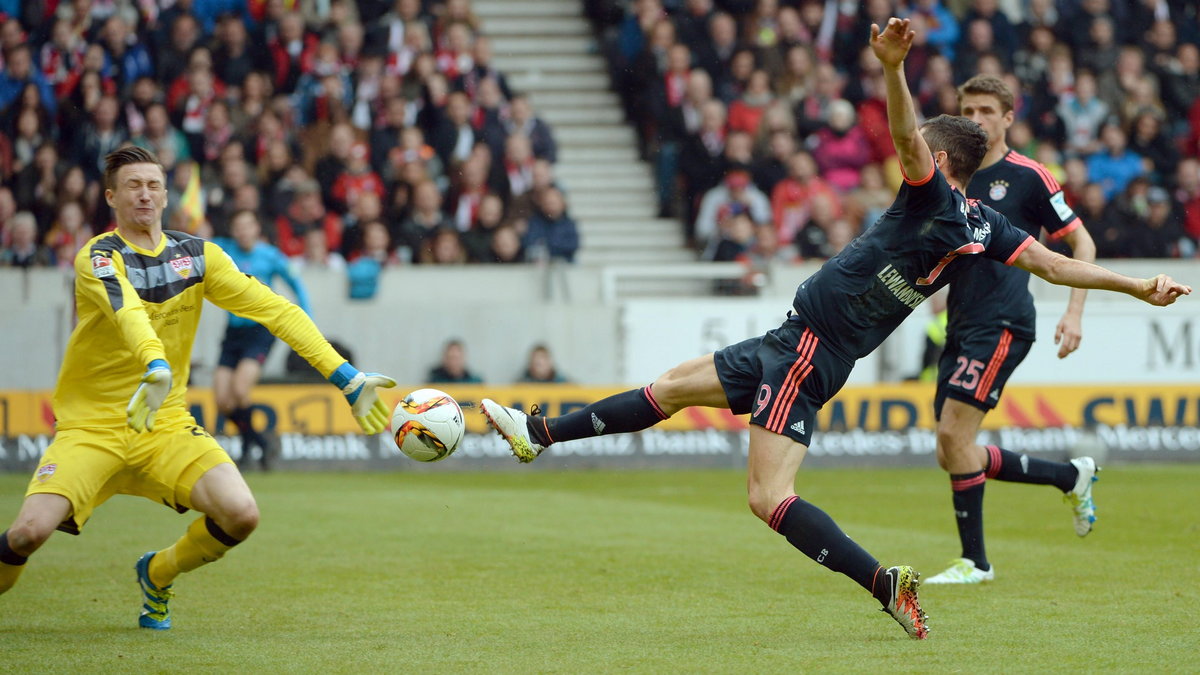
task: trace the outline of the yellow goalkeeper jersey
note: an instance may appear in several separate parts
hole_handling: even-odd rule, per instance
[[[228,255],[213,243],[178,231],[165,231],[156,250],[147,250],[131,244],[114,231],[92,238],[75,257],[75,292],[78,321],[68,343],[54,395],[54,409],[57,429],[125,425],[126,407],[150,361],[165,359],[172,369],[172,388],[158,415],[160,420],[187,414],[185,399],[192,349],[204,300],[263,325],[287,343],[326,377],[345,361],[330,345],[303,310],[260,282],[241,273]]]

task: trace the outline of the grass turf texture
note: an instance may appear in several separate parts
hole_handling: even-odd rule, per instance
[[[255,536],[220,562],[179,578],[172,607],[176,628],[161,634],[136,628],[139,600],[132,567],[140,553],[172,543],[191,519],[132,497],[118,496],[100,509],[79,538],[57,533],[31,561],[19,584],[0,600],[0,670],[32,672],[598,672],[986,671],[1196,671],[1200,588],[1196,581],[1200,466],[1111,466],[1096,490],[1100,521],[1084,541],[1073,535],[1069,509],[1052,488],[988,482],[986,508],[989,557],[998,569],[997,580],[982,587],[925,587],[921,595],[934,629],[928,642],[912,642],[860,587],[810,561],[750,515],[743,498],[743,472],[518,472],[499,474],[278,474],[249,476],[264,518]],[[884,563],[908,562],[929,577],[959,553],[946,477],[931,470],[802,470],[799,489]],[[19,504],[27,477],[0,474],[0,517],[8,523]]]

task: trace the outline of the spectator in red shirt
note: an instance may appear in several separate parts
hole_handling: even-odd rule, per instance
[[[1182,205],[1184,234],[1191,239],[1193,247],[1193,255],[1195,255],[1195,248],[1200,242],[1200,160],[1193,158],[1187,158],[1180,162],[1176,171],[1176,187],[1175,198]]]
[[[459,178],[454,185],[447,201],[449,206],[450,219],[458,230],[466,231],[472,228],[476,221],[479,208],[484,198],[489,192],[487,182],[488,166],[486,161],[482,156],[474,155],[462,164]]]
[[[742,131],[752,135],[756,134],[764,111],[774,100],[774,95],[771,90],[769,77],[766,71],[758,69],[752,72],[748,80],[747,86],[741,96],[729,106],[729,130],[734,131]]]
[[[294,91],[301,75],[312,70],[312,65],[318,46],[317,36],[306,31],[303,15],[296,11],[292,11],[283,15],[279,23],[278,35],[267,43],[273,65],[275,90],[279,93],[290,94]]]
[[[314,180],[307,180],[299,183],[296,187],[290,204],[284,213],[276,219],[276,233],[279,249],[290,258],[303,255],[305,237],[308,231],[317,228],[325,230],[328,247],[335,250],[340,248],[342,236],[342,223],[336,215],[327,212],[321,200],[319,186]]]
[[[351,147],[347,160],[347,168],[339,174],[334,183],[331,193],[333,199],[340,204],[347,205],[353,204],[363,192],[369,192],[374,193],[382,200],[384,193],[383,183],[379,176],[370,168],[368,146],[362,142],[355,142]]]
[[[858,124],[853,106],[845,100],[839,99],[830,104],[829,125],[817,132],[814,153],[821,175],[837,190],[845,193],[859,185],[861,169],[872,161],[872,149],[864,131]]]
[[[789,175],[775,186],[771,196],[771,206],[779,244],[784,245],[792,243],[797,234],[811,218],[811,199],[816,194],[822,194],[828,197],[835,206],[834,217],[840,217],[840,202],[833,187],[817,174],[817,165],[809,151],[801,150],[794,154],[789,164]]]
[[[75,83],[82,70],[83,59],[87,44],[82,37],[73,31],[69,21],[57,19],[52,27],[51,40],[41,47],[38,61],[45,80],[54,88],[57,97],[62,98],[66,96]]]
[[[470,27],[466,23],[457,22],[449,25],[446,30],[444,46],[438,50],[435,56],[438,70],[443,73],[448,80],[453,80],[473,69],[473,34]]]

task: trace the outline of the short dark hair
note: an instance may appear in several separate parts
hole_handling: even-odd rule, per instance
[[[259,215],[255,210],[247,208],[239,209],[230,216],[229,223],[232,224],[237,219],[244,215],[249,215],[255,219],[255,222],[261,226],[261,219]],[[314,228],[319,230],[323,228]]]
[[[932,153],[942,151],[946,152],[949,160],[949,168],[947,172],[964,183],[968,182],[978,168],[988,150],[988,140],[986,132],[976,123],[964,117],[943,114],[929,120],[921,127],[921,131]]]
[[[104,185],[106,189],[116,189],[116,175],[120,168],[127,165],[147,163],[157,165],[165,173],[162,163],[151,151],[133,145],[120,148],[106,155],[105,160]]]
[[[1000,104],[1002,114],[1014,110],[1014,94],[1008,85],[1001,78],[991,75],[980,74],[970,78],[957,89],[958,99],[960,106],[964,95],[987,95],[996,98]]]

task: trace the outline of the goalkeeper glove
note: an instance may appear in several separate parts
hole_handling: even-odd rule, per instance
[[[394,387],[396,383],[395,379],[375,373],[362,373],[346,362],[333,372],[328,379],[331,383],[340,388],[350,405],[355,419],[366,434],[372,435],[381,432],[389,426],[389,411],[386,404],[378,397],[376,389]]]
[[[150,362],[138,388],[127,406],[127,425],[139,433],[146,430],[152,431],[154,418],[159,408],[163,403],[172,386],[172,374],[168,363],[160,358]]]

